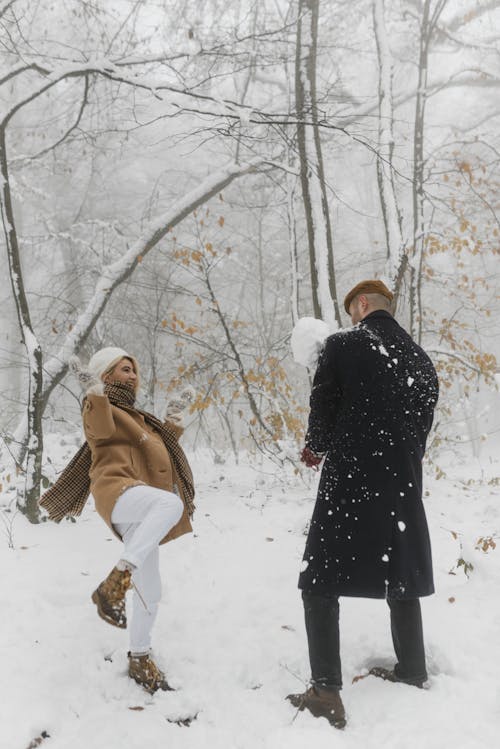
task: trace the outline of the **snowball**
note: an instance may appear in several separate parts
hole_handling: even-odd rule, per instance
[[[382,557],[382,561],[387,562],[389,561],[389,558],[387,554],[384,554]]]
[[[311,317],[304,317],[299,319],[293,329],[291,336],[291,344],[292,354],[295,362],[304,366],[311,370],[315,370],[316,368],[319,355],[326,339],[330,333],[329,327],[323,320],[319,320]]]
[[[407,384],[410,388],[414,382],[414,378],[410,377],[409,376],[407,380]]]
[[[398,521],[398,527],[401,532],[405,531],[406,527],[406,524],[402,521]]]

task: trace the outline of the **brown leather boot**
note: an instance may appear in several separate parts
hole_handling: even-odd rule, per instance
[[[127,590],[131,587],[131,572],[128,570],[120,570],[114,567],[110,574],[98,587],[92,594],[92,601],[96,604],[99,616],[110,624],[122,628],[126,628],[127,624],[125,606],[125,598]]]
[[[423,687],[423,681],[417,680],[410,680],[406,681],[398,677],[394,670],[389,669],[379,666],[377,666],[370,669],[369,674],[390,682],[397,683],[402,683],[422,689]]]
[[[346,724],[345,711],[340,695],[339,690],[332,690],[324,689],[316,686],[312,686],[303,693],[297,694],[289,694],[286,698],[295,707],[300,711],[306,709],[315,717],[325,717],[331,725],[339,729],[344,728]]]
[[[159,689],[166,691],[174,691],[167,681],[164,674],[158,667],[149,654],[139,655],[133,655],[128,651],[129,667],[129,676],[146,689],[151,695]]]

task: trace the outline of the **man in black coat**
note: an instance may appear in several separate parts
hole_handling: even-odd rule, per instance
[[[390,312],[393,295],[381,281],[363,281],[348,293],[344,305],[355,327],[328,337],[317,367],[310,400],[310,416],[302,460],[312,468],[324,462],[299,580],[303,599],[313,685],[303,694],[287,696],[295,706],[326,718],[337,727],[345,726],[345,714],[339,692],[342,682],[339,648],[339,596],[385,598],[390,608],[392,637],[397,659],[394,669],[373,668],[373,675],[420,687],[427,678],[419,598],[434,593],[430,543],[422,496],[422,461],[438,395],[438,379],[430,358],[399,325]]]

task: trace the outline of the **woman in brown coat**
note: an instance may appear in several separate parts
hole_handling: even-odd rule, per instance
[[[71,366],[86,394],[83,409],[83,424],[88,446],[91,452],[90,485],[97,511],[124,544],[120,559],[107,577],[91,595],[98,612],[106,622],[121,628],[126,628],[125,595],[130,586],[134,588],[130,633],[129,676],[151,692],[170,689],[164,675],[151,657],[151,634],[161,595],[161,584],[159,566],[159,545],[191,531],[190,516],[194,508],[193,500],[192,476],[184,454],[177,441],[183,430],[180,424],[184,403],[174,402],[164,423],[134,407],[135,397],[139,382],[139,369],[135,358],[122,349],[111,347],[99,350],[91,359],[87,369],[83,369],[78,359],[73,358]]]

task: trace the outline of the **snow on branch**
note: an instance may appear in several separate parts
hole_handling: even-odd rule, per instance
[[[75,322],[72,330],[57,353],[43,366],[47,383],[45,388],[51,388],[53,379],[64,374],[69,356],[79,348],[88,336],[116,288],[131,275],[136,267],[169,231],[197,208],[222,190],[235,179],[256,170],[265,161],[259,157],[243,164],[230,163],[210,175],[186,195],[171,206],[168,211],[157,217],[127,251],[116,261],[103,268],[93,295]]]
[[[12,79],[25,72],[32,70],[40,73],[44,75],[47,75],[49,71],[35,63],[31,63],[33,64],[25,65],[16,68],[10,71],[0,79],[0,86]]]
[[[0,84],[21,73],[30,70],[42,74],[47,82],[33,90],[12,104],[8,110],[3,114],[0,126],[5,127],[16,112],[62,81],[71,78],[86,76],[93,74],[102,76],[115,82],[124,84],[148,91],[157,99],[163,100],[163,91],[171,95],[168,103],[177,104],[175,97],[179,96],[183,99],[195,100],[201,103],[217,104],[220,108],[219,116],[230,114],[247,118],[253,108],[228,99],[223,99],[198,93],[167,84],[153,75],[127,74],[121,68],[121,64],[107,59],[89,60],[86,64],[76,63],[62,65],[51,70],[35,64],[16,69],[0,80]]]
[[[481,70],[477,70],[476,75],[465,75],[459,78],[453,76],[441,79],[434,80],[425,87],[425,91],[429,97],[439,92],[450,88],[463,87],[494,88],[500,87],[500,78],[492,75]],[[378,100],[376,103],[367,105],[359,108],[351,114],[343,116],[341,115],[336,115],[336,119],[342,121],[342,128],[336,127],[336,129],[346,128],[356,123],[361,119],[371,117],[376,118],[379,105]],[[394,95],[394,107],[399,107],[414,99],[417,94],[417,87],[410,89],[405,89],[404,92]],[[323,128],[327,126],[321,121],[318,125]],[[471,71],[461,71],[457,75]],[[334,124],[330,127],[335,128]]]

